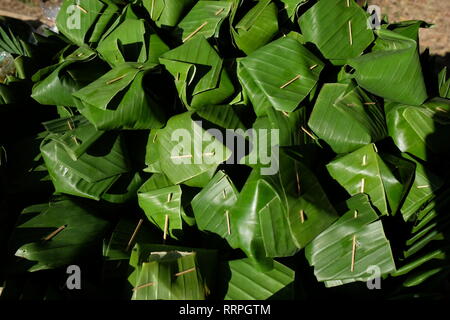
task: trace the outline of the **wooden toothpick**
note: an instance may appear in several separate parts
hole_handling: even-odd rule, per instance
[[[301,223],[303,224],[305,221],[305,216],[304,211],[302,208],[300,211],[300,215]]]
[[[280,85],[280,89],[283,89],[291,84],[297,80],[300,79],[301,75],[297,75],[297,76],[287,82],[281,86]]]
[[[363,193],[364,193],[365,185],[365,178],[362,178],[361,183],[360,192]]]
[[[75,130],[73,121],[71,118],[67,120],[67,125],[68,123],[69,130],[74,130],[74,128]]]
[[[310,67],[308,68],[311,70],[312,70],[318,66],[318,64],[316,64]]]
[[[358,216],[358,211],[356,210],[354,210],[354,218],[357,218]]]
[[[86,10],[78,4],[77,3],[76,8],[77,8],[81,11],[86,14],[89,12]]]
[[[215,154],[215,152],[210,152],[208,153],[204,153],[201,155],[206,156],[214,156]]]
[[[351,265],[351,272],[354,272],[355,261],[356,249],[356,235],[353,235],[352,244],[352,248]]]
[[[221,14],[224,10],[224,8],[222,8],[218,10],[215,14],[215,16],[217,16]]]
[[[285,112],[286,111],[281,111],[284,116],[289,117],[289,113]]]
[[[364,167],[366,165],[367,155],[364,155],[363,158],[363,163],[362,163]]]
[[[427,185],[421,185],[416,187],[419,189],[426,188],[428,188],[431,186]]]
[[[313,139],[316,140],[316,137],[306,129],[302,126],[301,125],[301,130],[304,132]]]
[[[376,102],[364,102],[366,103],[362,103],[365,105],[376,105]]]
[[[347,4],[347,7],[351,6],[350,5],[350,0],[346,0]]]
[[[156,140],[158,135],[156,133],[153,138],[152,142],[155,143]]]
[[[76,136],[74,135],[72,135],[72,140],[76,143],[74,144],[80,145],[80,144]]]
[[[140,229],[143,222],[143,219],[140,219],[129,241],[126,248],[126,251],[129,251]]]
[[[122,75],[122,76],[112,79],[106,82],[107,85],[111,84],[120,80],[124,78],[126,75]]]
[[[196,269],[194,266],[193,268],[187,269],[187,270],[176,273],[175,276],[178,277],[188,273],[194,272]]]
[[[172,199],[173,193],[169,193],[167,198],[167,202],[170,202]]]
[[[167,214],[166,213],[165,218],[164,231],[163,238],[164,242],[167,238],[168,229],[169,219],[169,215]]]
[[[171,156],[172,159],[177,159],[188,158],[192,158],[192,155],[188,154],[190,155]]]
[[[225,212],[227,223],[227,234],[230,235],[231,233],[230,219],[229,215],[229,211],[228,210],[226,211]]]
[[[202,25],[201,25],[195,30],[184,39],[183,38],[183,43],[187,41],[197,34],[201,29],[205,27],[208,23],[206,20]]]
[[[56,230],[51,233],[42,239],[42,240],[47,241],[51,240],[53,238],[59,233],[67,227],[67,225],[62,225],[64,226],[61,226]]]
[[[353,45],[352,32],[352,25],[351,20],[348,21],[349,37],[349,41],[351,46]]]
[[[148,287],[152,286],[156,283],[152,282],[149,282],[151,283],[144,284],[134,288],[131,290],[135,291]]]

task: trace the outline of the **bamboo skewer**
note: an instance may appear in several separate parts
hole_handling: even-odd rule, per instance
[[[67,225],[62,225],[64,226],[61,226],[56,230],[51,233],[42,239],[45,241],[48,241],[55,237],[55,236],[67,227]]]
[[[354,272],[355,263],[356,249],[356,235],[353,235],[352,244],[352,248],[351,265],[351,272]]]
[[[301,223],[303,224],[305,221],[305,216],[303,208],[301,211],[300,209],[300,215]]]
[[[140,229],[143,222],[143,219],[140,219],[130,239],[127,245],[126,250],[127,251],[129,251],[131,247],[131,246],[135,239]]]
[[[144,284],[134,288],[131,290],[135,291],[148,287],[152,286],[156,283],[152,282],[149,282],[151,283]]]
[[[224,10],[224,8],[222,8],[218,10],[215,14],[215,16],[217,16],[221,14]]]
[[[176,273],[175,276],[178,277],[188,273],[194,272],[196,269],[194,266],[193,268],[187,269],[187,270]]]
[[[349,37],[349,41],[351,46],[353,45],[352,30],[352,25],[351,20],[348,21]]]
[[[192,155],[188,154],[190,155],[171,156],[171,159],[179,159],[188,158],[192,158]]]
[[[86,14],[89,12],[86,10],[78,4],[75,6],[81,11]]]
[[[228,210],[225,212],[227,223],[227,234],[230,235],[231,233],[230,219],[229,215],[229,211]]]
[[[165,216],[164,232],[163,236],[163,240],[166,241],[168,232],[169,216],[167,213]]]
[[[280,89],[284,89],[285,88],[297,80],[300,79],[301,75],[297,75],[297,76],[287,82],[281,86],[280,85]]]
[[[123,76],[120,76],[116,78],[110,80],[105,83],[108,85],[109,85],[118,81],[124,78],[126,75],[121,75]]]
[[[316,138],[312,135],[314,134],[312,134],[306,129],[302,126],[301,125],[301,130],[304,132],[314,140],[316,140]]]
[[[183,43],[187,41],[197,34],[201,29],[205,27],[208,23],[206,20],[202,25],[201,25],[195,30],[184,39],[183,38]]]

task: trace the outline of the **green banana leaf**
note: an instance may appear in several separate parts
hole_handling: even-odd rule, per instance
[[[147,167],[143,169],[143,171],[153,173],[161,173],[162,171],[160,166],[158,146],[156,142],[156,140],[158,135],[157,131],[159,130],[155,129],[150,131],[150,133],[149,137],[147,141],[146,150],[145,160],[145,164]]]
[[[440,97],[450,99],[450,79],[447,79],[447,67],[444,67],[439,74],[438,84],[439,88],[439,93]]]
[[[136,219],[123,218],[117,224],[109,239],[105,239],[103,246],[103,255],[104,259],[109,261],[124,260],[129,260],[131,253],[131,251],[136,243],[155,242],[159,240],[159,236],[141,220],[137,221]]]
[[[236,202],[238,196],[238,192],[231,180],[223,171],[218,171],[214,177],[209,182],[191,201],[192,207],[199,230],[212,232],[227,240],[231,247],[234,248],[238,247],[237,233],[233,233],[228,228],[231,224],[229,217],[229,212]]]
[[[90,82],[95,80],[100,76],[103,69],[102,67],[93,69],[93,65],[99,65],[93,60],[96,56],[95,52],[86,47],[81,47],[66,57],[62,57],[63,61],[57,65],[48,67],[40,70],[33,76],[32,80],[36,82],[33,87],[31,97],[41,104],[48,105],[75,106],[75,104],[72,93],[82,88]]]
[[[188,252],[170,251],[168,252],[154,252],[149,255],[148,262],[143,262],[137,279],[137,285],[134,289],[132,300],[204,300],[206,295],[205,288],[198,265],[195,252]]]
[[[351,152],[370,143],[379,141],[387,135],[387,131],[384,119],[384,113],[376,103],[371,101],[367,95],[358,87],[353,87],[349,85],[335,83],[333,84],[325,84],[320,92],[308,122],[308,125],[319,138],[324,140],[336,153],[344,153]]]
[[[266,272],[262,272],[256,269],[250,259],[240,259],[226,262],[221,275],[229,273],[229,276],[225,278],[220,282],[222,289],[225,293],[224,300],[249,300],[284,299],[293,299],[293,285],[295,276],[295,272],[286,266],[276,261],[273,262],[273,269]]]
[[[156,141],[158,148],[161,170],[169,179],[174,184],[182,183],[188,180],[215,169],[221,163],[227,160],[231,156],[231,151],[216,138],[204,129],[195,121],[191,118],[192,114],[190,111],[182,114],[174,116],[168,120],[166,127],[158,131]],[[202,181],[199,187],[203,187],[206,181]]]
[[[109,135],[97,140],[97,142],[81,156],[77,160],[73,160],[66,151],[63,145],[58,142],[58,138],[54,140],[51,133],[41,144],[41,152],[53,183],[56,192],[63,193],[96,200],[100,200],[103,196],[121,176],[130,171],[129,165],[126,160],[120,136]]]
[[[333,208],[322,189],[315,176],[301,163],[296,161],[281,153],[279,171],[274,176],[262,175],[258,168],[254,169],[247,180],[239,195],[236,203],[229,213],[231,224],[231,233],[238,233],[239,248],[243,250],[249,258],[253,260],[261,270],[267,270],[271,268],[273,262],[271,258],[289,256],[293,255],[307,244],[330,225],[337,217]]]
[[[178,239],[182,230],[182,211],[184,210],[181,204],[182,191],[180,185],[172,185],[164,175],[159,174],[155,174],[145,183],[144,183],[138,191],[138,201],[139,205],[143,210],[149,220],[164,232],[166,225],[168,234],[173,238]]]
[[[349,199],[346,203],[349,210],[337,221],[312,241],[305,249],[305,255],[310,265],[314,267],[314,273],[318,281],[327,281],[329,285],[337,284],[343,280],[347,283],[353,281],[368,281],[372,275],[369,268],[375,266],[379,268],[380,276],[387,274],[395,270],[395,266],[389,242],[385,236],[381,221],[377,221],[378,216],[371,205],[367,195],[359,194]],[[354,263],[351,262],[354,255]]]
[[[435,197],[436,192],[443,184],[442,177],[439,176],[420,162],[416,160],[412,157],[406,154],[402,155],[407,159],[415,163],[415,171],[414,180],[408,193],[402,205],[401,210],[402,215],[405,221],[409,221],[413,216],[422,206]]]
[[[0,25],[0,49],[9,53],[21,56],[30,57],[32,56],[32,47],[25,41],[20,37],[14,34],[9,27],[4,27]]]
[[[176,35],[184,42],[199,36],[203,37],[207,39],[211,37],[218,37],[219,31],[222,24],[229,14],[233,3],[229,1],[198,1],[195,5],[177,26]]]
[[[60,201],[32,206],[25,209],[20,217],[26,221],[18,226],[16,230],[15,239],[18,243],[23,243],[17,251],[15,255],[36,263],[30,267],[29,271],[36,271],[48,269],[52,269],[75,263],[79,259],[87,256],[101,243],[101,239],[109,226],[109,222],[97,215],[90,209],[86,208],[71,200],[62,200]],[[48,237],[62,226],[66,227],[50,238]]]
[[[56,25],[59,31],[71,41],[81,47],[88,42],[96,42],[100,36],[106,29],[107,25],[117,12],[117,6],[110,1],[90,0],[84,0],[82,4],[77,0],[69,0],[63,2],[60,10],[56,18]]]
[[[381,29],[376,32],[378,37],[372,52],[350,60],[347,63],[355,69],[355,78],[359,85],[370,92],[386,99],[401,103],[413,105],[420,105],[428,98],[420,62],[417,42],[409,37],[401,35],[393,31]]]
[[[426,21],[418,20],[409,20],[386,25],[388,26],[384,25],[389,30],[391,30],[403,36],[410,38],[418,43],[419,43],[419,29],[422,28],[428,28],[432,26],[432,25],[425,22]]]
[[[270,0],[247,1],[237,0],[233,0],[233,6],[230,18],[230,28],[235,45],[247,55],[268,43],[276,34],[278,30],[277,6]],[[249,11],[242,15],[242,18],[238,21],[237,17],[241,15],[242,7],[243,9],[250,1],[253,6]]]
[[[334,0],[320,0],[309,9],[300,17],[299,22],[300,27],[306,41],[314,43],[319,49],[325,58],[332,60],[333,63],[341,65],[346,63],[346,60],[360,56],[367,47],[373,42],[374,38],[373,31],[367,27],[368,14],[354,1]]]
[[[239,61],[238,68],[238,77],[240,82],[248,95],[256,114],[260,116],[264,115],[268,107],[272,107],[279,111],[290,112],[294,111],[300,103],[310,92],[317,82],[324,65],[321,61],[295,39],[285,37],[274,41],[267,45],[255,51],[247,57]]]
[[[223,61],[214,49],[203,36],[199,36],[170,51],[163,54],[159,60],[172,75],[175,80],[175,84],[180,98],[187,108],[198,108],[207,105],[216,105],[222,103],[234,93],[234,88],[229,77],[227,72],[223,66]]]
[[[95,43],[99,42],[102,37],[105,33],[108,33],[107,29],[111,24],[113,20],[119,13],[119,8],[114,0],[101,0],[106,6],[102,11],[95,23],[95,25],[90,36],[89,41],[91,43]]]
[[[338,158],[334,160],[327,165],[327,169],[331,176],[352,196],[360,193],[364,193],[370,196],[370,199],[374,206],[384,215],[395,214],[402,199],[405,187],[393,173],[377,152],[375,144],[370,144],[351,153]]]
[[[162,28],[167,27],[175,27],[186,12],[189,8],[195,4],[196,0],[141,0],[144,7],[148,12],[150,17],[155,23],[158,27]]]
[[[195,253],[195,257],[199,267],[198,271],[201,273],[201,277],[205,283],[205,293],[211,292],[215,288],[216,284],[217,272],[218,254],[216,250],[183,247],[181,246],[173,246],[149,243],[140,243],[138,242],[133,249],[129,262],[130,267],[128,281],[132,288],[136,288],[138,285],[138,278],[144,262],[145,263],[151,262],[150,257],[153,252],[182,252]]]
[[[152,73],[157,72],[155,65],[151,64],[146,65],[138,63],[123,63],[102,76],[100,78],[74,93],[78,110],[84,116],[99,130],[126,129],[141,129],[158,128],[162,126],[165,116],[158,101],[155,101],[143,88],[143,84],[147,76],[151,77]],[[152,82],[158,79],[151,79]]]
[[[86,119],[82,116],[78,115],[78,116],[57,119],[45,122],[43,125],[49,133],[54,133],[51,138],[64,147],[64,149],[71,159],[75,161],[86,152],[86,150],[102,136],[106,132],[96,130],[94,126]]]
[[[125,62],[137,62],[144,63],[146,62],[158,64],[160,55],[164,53],[170,49],[144,20],[127,19],[121,23],[103,39],[98,44],[97,50],[104,60],[108,62],[113,68]]]
[[[231,130],[235,130],[240,129],[244,130],[246,128],[235,110],[233,106],[227,105],[207,105],[195,110],[195,113],[203,119],[212,123],[217,126]]]
[[[284,0],[280,1],[282,4],[282,8],[285,10],[288,17],[292,22],[294,22],[299,6],[300,6],[308,2],[308,0]]]
[[[447,142],[447,138],[450,128],[450,123],[446,114],[450,108],[450,102],[446,99],[435,98],[421,106],[415,106],[391,103],[386,105],[386,116],[388,131],[398,148],[403,152],[409,153],[423,160],[429,159],[431,154],[443,155],[447,155],[450,150]]]

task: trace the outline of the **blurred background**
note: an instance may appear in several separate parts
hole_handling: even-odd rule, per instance
[[[447,65],[450,69],[450,0],[368,0],[369,4],[379,6],[383,15],[386,14],[391,22],[406,20],[422,20],[435,25],[431,28],[427,29],[421,29],[420,34],[420,40],[421,52],[428,48],[431,55],[438,55],[437,62],[441,65]],[[51,21],[47,21],[46,17],[51,16],[55,9],[62,0],[0,0],[0,15],[12,14],[18,18],[40,20],[51,25]],[[357,0],[360,3],[365,1]]]

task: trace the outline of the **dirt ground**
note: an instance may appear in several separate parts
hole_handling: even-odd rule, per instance
[[[450,0],[368,0],[369,4],[377,5],[381,8],[382,14],[387,14],[391,22],[414,19],[423,20],[427,22],[435,24],[431,29],[421,29],[420,34],[420,41],[421,49],[430,48],[430,53],[443,56],[450,52]],[[4,10],[37,18],[42,18],[42,5],[43,1],[39,0],[0,0],[0,10]],[[47,0],[45,3],[61,1],[59,0]]]

